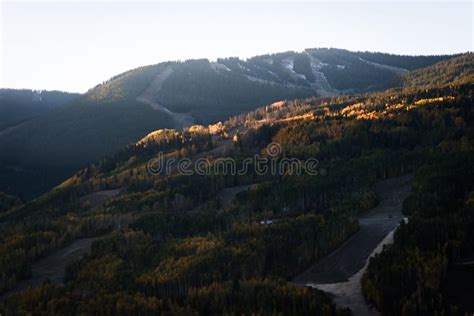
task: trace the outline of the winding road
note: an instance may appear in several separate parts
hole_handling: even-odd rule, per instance
[[[400,222],[404,219],[401,212],[403,201],[410,195],[412,176],[408,175],[402,177],[394,178],[380,182],[376,187],[376,192],[380,202],[378,206],[362,214],[359,218],[360,230],[337,249],[327,256],[321,259],[308,269],[293,280],[297,284],[317,288],[331,294],[336,304],[341,307],[349,307],[355,315],[378,315],[377,311],[366,304],[361,292],[360,280],[368,264],[369,258],[382,250],[384,245],[393,242],[393,234]]]

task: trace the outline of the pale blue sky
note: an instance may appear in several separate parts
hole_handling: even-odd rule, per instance
[[[299,3],[266,1],[257,5],[248,2],[234,3],[203,3],[123,2],[111,1],[106,2],[67,3],[63,2],[4,2],[0,3],[1,15],[0,49],[1,67],[0,87],[14,88],[53,89],[77,92],[84,92],[95,85],[121,72],[140,66],[170,60],[181,60],[195,58],[210,58],[236,56],[244,58],[260,54],[316,47],[334,47],[355,50],[379,51],[402,54],[440,54],[473,51],[473,2],[454,3],[432,2],[412,3],[364,2],[309,2]]]

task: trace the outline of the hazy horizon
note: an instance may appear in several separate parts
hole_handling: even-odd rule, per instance
[[[454,54],[472,51],[472,3],[373,3],[290,3],[286,2],[246,3],[134,3],[125,2],[45,3],[3,2],[0,6],[2,12],[0,53],[2,68],[0,82],[0,88],[20,88],[40,90],[58,90],[82,93],[113,76],[133,68],[168,61],[204,58],[212,60],[222,57],[238,57],[243,59],[258,55],[288,51],[301,51],[307,48],[328,47],[347,49],[353,51],[373,51],[393,54],[412,55],[431,55]]]

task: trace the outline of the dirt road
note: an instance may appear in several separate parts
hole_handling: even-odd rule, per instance
[[[330,293],[334,296],[334,300],[340,307],[349,307],[355,315],[377,315],[377,312],[366,305],[360,290],[360,280],[366,268],[368,258],[381,250],[384,244],[389,244],[392,240],[394,231],[403,218],[401,211],[403,201],[410,194],[412,175],[381,181],[376,187],[376,192],[380,202],[378,206],[361,215],[359,219],[360,230],[336,250],[316,263],[310,268],[295,278],[294,282],[298,284],[317,288]]]

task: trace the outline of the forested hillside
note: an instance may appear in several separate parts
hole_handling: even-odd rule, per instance
[[[436,87],[456,84],[471,83],[474,79],[474,66],[472,62],[473,56],[474,53],[467,53],[456,58],[449,59],[436,64],[430,67],[407,73],[402,76],[403,88],[411,88],[415,89],[425,87]]]
[[[0,138],[28,129],[30,125],[30,121],[37,119],[78,98],[79,94],[56,91],[36,91],[30,90],[0,89]],[[62,179],[70,175],[71,170],[64,172],[61,170],[56,170],[56,175],[49,174],[40,168],[29,168],[15,160],[16,154],[14,153],[12,159],[8,163],[8,159],[0,161],[0,195],[4,191],[27,198],[45,191]],[[11,147],[9,148],[2,148],[0,156],[6,157],[16,149]]]
[[[0,133],[6,128],[11,127],[35,117],[46,113],[50,110],[66,104],[79,96],[79,94],[62,92],[60,91],[34,91],[30,90],[0,89]]]
[[[0,292],[4,295],[0,310],[4,314],[64,314],[175,313],[204,315],[243,314],[345,315],[350,311],[337,309],[324,292],[293,285],[287,281],[336,248],[358,230],[357,215],[378,204],[372,187],[378,180],[414,172],[416,181],[413,195],[406,201],[404,209],[411,220],[400,228],[393,245],[372,261],[364,278],[364,294],[385,314],[390,315],[443,312],[455,314],[470,310],[465,303],[449,296],[450,272],[472,254],[473,219],[471,214],[472,166],[474,155],[472,54],[467,54],[453,61],[460,74],[450,79],[429,78],[434,74],[449,74],[449,70],[420,72],[417,81],[428,84],[352,96],[317,97],[275,103],[211,126],[197,126],[181,131],[166,129],[155,132],[82,170],[53,190],[38,198],[0,213]],[[63,287],[55,283],[32,284],[19,282],[29,278],[36,262],[75,241],[95,237],[89,255],[67,266]],[[203,175],[195,170],[189,176],[172,167],[169,174],[153,173],[151,162],[161,153],[170,164],[173,159],[188,158],[191,166],[196,166],[198,158],[207,158]],[[296,163],[286,165],[282,173],[260,172],[256,162],[251,162],[245,173],[225,172],[219,158],[232,158],[238,171],[255,153],[267,158],[266,167],[293,157]],[[316,160],[316,171],[307,163]],[[465,291],[472,291],[472,285],[466,283]],[[266,149],[279,143],[276,151]]]
[[[460,54],[453,56],[419,56],[399,55],[383,53],[373,52],[357,52],[356,55],[365,60],[379,64],[385,65],[408,70],[409,71],[427,67],[434,64],[444,60],[459,56]]]
[[[451,57],[447,56],[399,56],[376,53],[360,53],[337,49],[309,49],[299,53],[291,52],[259,56],[243,60],[236,58],[219,59],[215,62],[204,60],[192,60],[181,62],[168,62],[137,68],[118,75],[98,85],[67,105],[30,120],[17,128],[0,131],[0,190],[28,199],[42,193],[81,168],[105,156],[109,155],[143,135],[160,128],[180,128],[194,124],[208,124],[250,111],[275,101],[316,96],[331,96],[343,93],[361,93],[401,85],[400,75],[409,70],[417,69]],[[40,95],[43,100],[51,100],[52,105],[60,104],[47,92]],[[9,119],[5,124],[12,124],[25,116],[17,113],[18,117]],[[16,99],[20,104],[24,97],[20,96]],[[35,113],[28,109],[28,115]]]

